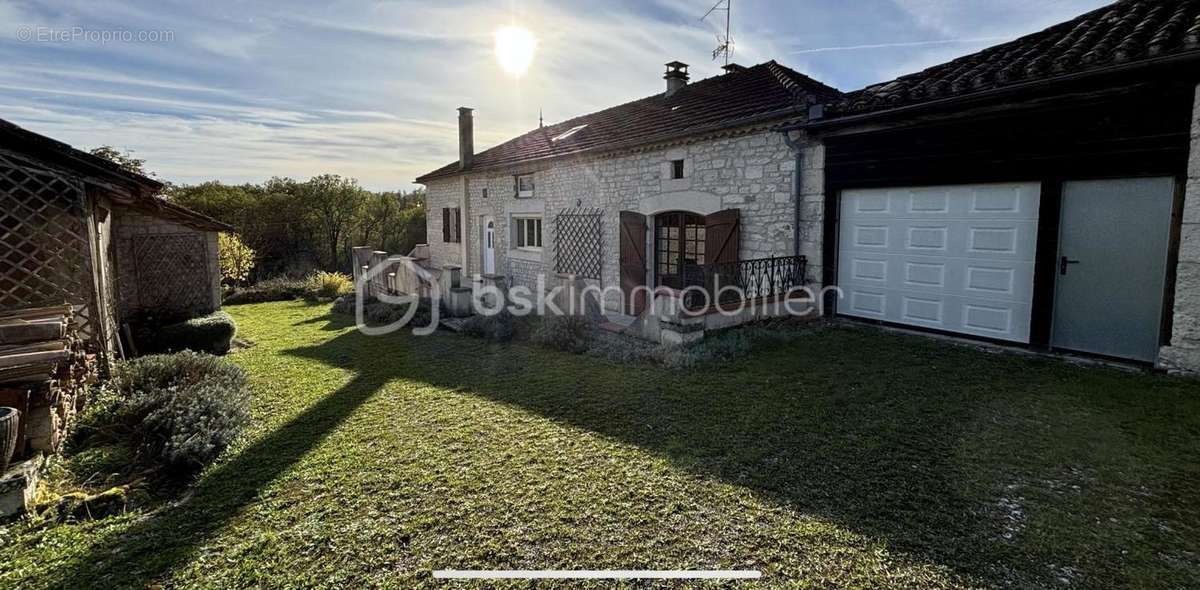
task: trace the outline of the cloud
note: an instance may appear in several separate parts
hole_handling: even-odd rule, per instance
[[[275,174],[304,178],[327,171],[357,177],[366,186],[381,189],[409,188],[413,178],[457,158],[456,106],[476,108],[476,145],[482,150],[535,127],[540,109],[550,123],[661,92],[663,63],[677,59],[692,64],[693,80],[721,73],[711,54],[724,23],[698,21],[715,0],[616,0],[604,2],[534,0],[441,2],[411,1],[297,3],[285,0],[187,2],[180,0],[63,0],[55,3],[1,2],[0,21],[11,28],[23,25],[173,32],[171,43],[21,43],[8,30],[0,32],[0,116],[83,148],[109,144],[134,151],[164,178],[181,183],[205,180],[260,181]],[[984,45],[980,38],[1013,37],[1089,9],[1105,0],[1064,0],[1054,3],[1016,0],[859,0],[850,4],[813,0],[737,3],[733,14],[734,60],[747,65],[775,58],[828,83],[850,90]],[[530,70],[518,79],[501,72],[492,54],[492,31],[514,22],[534,32],[540,42]]]

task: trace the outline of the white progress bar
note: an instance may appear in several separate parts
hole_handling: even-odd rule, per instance
[[[757,570],[433,570],[433,577],[441,579],[612,579],[617,580],[634,579],[761,579],[761,572]]]

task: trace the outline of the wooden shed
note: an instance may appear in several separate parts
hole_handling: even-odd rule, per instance
[[[104,364],[121,355],[120,326],[136,315],[181,316],[204,314],[220,307],[220,275],[217,254],[217,234],[233,228],[167,201],[160,194],[162,183],[0,119],[0,312],[69,303],[80,332]]]

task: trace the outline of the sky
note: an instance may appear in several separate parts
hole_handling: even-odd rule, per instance
[[[260,182],[276,175],[304,179],[324,172],[350,176],[373,190],[412,190],[415,177],[457,159],[457,106],[474,107],[477,152],[536,127],[540,110],[547,124],[662,92],[664,63],[677,60],[690,64],[693,81],[721,73],[711,54],[724,27],[724,14],[699,20],[716,0],[488,0],[224,1],[0,0],[0,117],[85,150],[104,144],[132,152],[163,180],[188,184],[206,181]],[[1107,3],[1096,0],[732,0],[733,61],[748,66],[773,59],[842,90],[854,90],[1042,29]],[[517,77],[500,68],[494,50],[495,31],[507,26],[525,27],[538,41],[529,69]]]

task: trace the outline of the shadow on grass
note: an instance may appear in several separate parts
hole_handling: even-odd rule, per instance
[[[165,506],[111,539],[100,541],[85,554],[53,572],[54,585],[65,588],[92,587],[145,587],[170,573],[176,566],[186,563],[200,546],[246,506],[256,500],[260,491],[318,445],[377,391],[390,377],[386,374],[359,371],[348,383],[318,400],[302,412],[205,474],[186,501]]]
[[[985,354],[916,339],[846,331],[801,341],[715,370],[682,372],[646,367],[629,367],[522,346],[495,346],[468,339],[442,336],[421,339],[402,334],[372,339],[350,331],[313,346],[282,353],[357,372],[352,380],[205,475],[188,502],[167,509],[93,550],[56,575],[68,585],[115,576],[114,583],[143,586],[167,575],[259,495],[259,491],[301,459],[390,380],[401,378],[491,399],[646,449],[689,471],[745,487],[796,510],[887,541],[889,546],[978,581],[998,566],[1010,571],[1035,566],[1027,549],[995,541],[1001,527],[982,503],[1007,476],[1040,475],[1063,460],[1033,434],[1028,441],[996,438],[996,448],[989,448],[988,430],[1019,438],[1028,434],[1019,424],[995,426],[994,421],[1056,391],[1051,388],[1085,373],[1056,363]],[[1035,550],[1065,559],[1101,548],[1097,560],[1115,547],[1082,540],[1075,545],[1039,547]],[[325,315],[323,329],[342,329],[353,322]],[[1067,533],[1053,542],[1075,543]],[[998,409],[997,399],[1018,409]],[[1098,515],[1082,514],[1085,524]]]
[[[1164,458],[1187,461],[1189,421],[1162,421],[1158,411],[1181,411],[1190,387],[1177,380],[1076,367],[1044,359],[991,354],[916,337],[896,336],[873,331],[835,330],[710,370],[676,371],[650,367],[629,367],[522,345],[496,345],[465,338],[420,339],[398,334],[385,341],[348,333],[320,345],[287,352],[339,367],[363,339],[381,344],[351,362],[360,367],[382,357],[391,375],[497,401],[645,449],[691,472],[748,488],[779,504],[886,542],[890,550],[908,553],[921,562],[940,565],[975,582],[1052,583],[1047,564],[1077,564],[1108,584],[1140,583],[1122,570],[1127,543],[1151,544],[1132,525],[1105,538],[1095,536],[1094,522],[1110,516],[1129,489],[1168,487],[1158,476],[1181,477],[1194,473]],[[1101,492],[1082,501],[1051,499],[1049,505],[1020,505],[1021,510],[1044,509],[1041,537],[1025,546],[1004,538],[1017,517],[1000,503],[1005,494],[1036,494],[1040,485],[1069,485],[1073,467],[1107,470]],[[1141,451],[1159,452],[1164,463],[1143,474],[1129,458]],[[1157,439],[1167,425],[1178,429],[1181,441],[1163,445]]]

